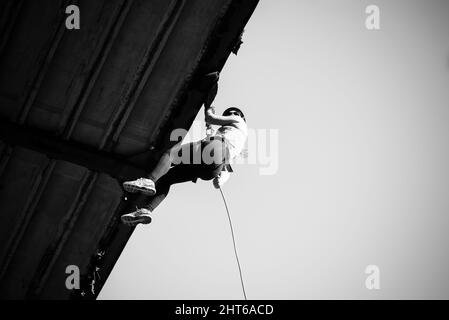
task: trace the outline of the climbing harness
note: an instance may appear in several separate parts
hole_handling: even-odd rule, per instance
[[[232,238],[233,242],[234,250],[235,255],[239,271],[240,279],[244,297],[245,300],[247,300],[246,292],[245,290],[243,278],[240,264],[236,247],[236,245],[233,228],[231,219],[227,203],[222,190],[220,186],[219,189],[222,196],[225,206],[229,222]]]

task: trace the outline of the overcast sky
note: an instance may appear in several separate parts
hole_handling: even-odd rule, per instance
[[[229,106],[240,106],[244,111],[250,128],[263,131],[277,130],[279,138],[270,151],[269,137],[256,136],[259,142],[266,140],[268,154],[279,162],[274,175],[261,175],[261,169],[268,164],[242,164],[234,167],[235,173],[223,189],[231,211],[248,299],[330,299],[449,298],[449,215],[449,5],[449,1],[400,0],[388,1],[341,0],[337,1],[262,0],[248,24],[238,56],[231,56],[222,72],[219,91],[215,104],[220,112]],[[239,299],[243,297],[225,209],[220,194],[208,181],[173,186],[170,195],[153,214],[153,223],[137,228],[100,294],[99,299]],[[380,7],[380,30],[367,30],[365,9],[370,3]],[[365,285],[367,265],[377,265],[380,271],[380,290],[368,290]],[[249,148],[249,154],[256,157],[260,149]],[[204,120],[200,111],[198,121]]]

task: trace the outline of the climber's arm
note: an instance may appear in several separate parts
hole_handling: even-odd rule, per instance
[[[235,123],[238,123],[240,120],[238,116],[234,116],[234,115],[229,116],[215,115],[213,107],[211,107],[206,110],[205,115],[205,120],[207,124],[223,126]]]

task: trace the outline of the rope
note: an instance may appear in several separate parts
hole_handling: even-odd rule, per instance
[[[241,284],[245,300],[247,300],[243,279],[241,268],[237,252],[236,245],[233,228],[231,219],[228,207],[222,190],[220,186],[219,189],[223,199],[227,213],[229,221],[230,228],[233,242],[234,250],[235,255],[238,266],[240,277]]]

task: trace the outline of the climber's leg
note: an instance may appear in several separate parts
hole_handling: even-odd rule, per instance
[[[155,182],[168,172],[174,160],[181,158],[177,155],[180,153],[185,156],[180,159],[187,157],[185,162],[189,162],[190,157],[189,155],[191,151],[194,147],[195,143],[181,145],[181,141],[171,148],[164,153],[161,157],[156,166],[151,173],[147,178],[140,178],[136,180],[123,182],[123,186],[126,191],[132,193],[140,192],[141,193],[149,196],[154,195],[156,191],[155,186]]]
[[[191,164],[181,164],[173,167],[163,176],[156,182],[156,194],[151,198],[146,207],[151,211],[152,211],[165,199],[169,192],[170,188],[173,184],[183,183],[189,181],[196,182],[196,180],[199,176],[200,165]]]
[[[167,173],[161,176],[155,183],[156,191],[154,195],[147,204],[146,208],[142,208],[128,214],[122,216],[122,221],[126,224],[132,226],[142,223],[149,223],[151,220],[150,214],[166,197],[170,189],[171,185],[191,181],[195,182],[199,178],[206,180],[210,180],[217,176],[222,170],[224,165],[223,156],[224,151],[222,140],[203,140],[196,143],[185,145],[184,152],[189,152],[190,159],[190,163],[181,163],[169,169]],[[195,158],[200,158],[200,164],[192,163]],[[184,158],[184,162],[187,158],[187,157]]]
[[[121,216],[121,219],[123,223],[130,226],[134,226],[140,223],[146,224],[151,222],[151,218],[150,213],[164,200],[173,184],[186,182],[189,181],[196,181],[198,175],[199,165],[180,164],[172,168],[156,182],[157,193],[150,199],[146,208],[140,208],[133,212]]]
[[[159,160],[156,166],[151,173],[148,178],[155,182],[161,177],[166,174],[169,170],[171,166],[173,158],[174,158],[176,153],[178,153],[180,149],[182,149],[183,145],[181,145],[181,142],[179,142],[165,152],[164,153]]]

